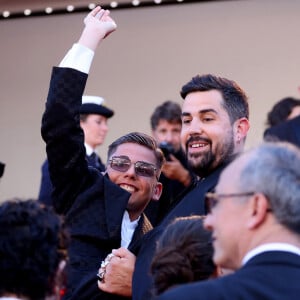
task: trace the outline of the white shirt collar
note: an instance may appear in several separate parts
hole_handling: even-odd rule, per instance
[[[137,219],[131,222],[129,215],[127,211],[125,211],[123,217],[121,229],[121,246],[127,248],[131,242],[134,231],[138,224],[140,217]]]
[[[242,261],[242,265],[245,265],[250,259],[259,254],[264,252],[271,251],[284,251],[300,255],[300,249],[297,247],[293,245],[285,243],[267,243],[269,244],[264,244],[253,249],[247,253],[244,257]]]
[[[86,149],[86,153],[89,157],[94,151],[94,149],[89,145],[85,143],[84,144],[84,145]]]

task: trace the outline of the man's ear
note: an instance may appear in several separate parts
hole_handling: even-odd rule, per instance
[[[152,196],[152,200],[157,201],[158,201],[161,195],[163,187],[162,183],[158,182],[157,182],[154,188],[153,194]]]
[[[247,227],[250,229],[254,229],[260,226],[265,220],[267,216],[269,209],[269,203],[267,199],[263,194],[259,193],[257,193],[252,197],[250,205],[251,213],[250,211],[251,214],[247,223]]]
[[[244,140],[247,135],[248,131],[250,127],[250,124],[248,119],[246,118],[242,118],[238,120],[234,123],[234,129],[235,139],[237,143],[239,143]]]

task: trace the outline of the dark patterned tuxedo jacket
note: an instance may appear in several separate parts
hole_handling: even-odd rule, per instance
[[[41,181],[39,193],[38,197],[38,201],[46,205],[51,206],[53,205],[52,196],[53,186],[50,177],[48,164],[48,160],[46,159],[42,165],[41,171],[42,171]],[[86,155],[86,158],[88,165],[98,169],[100,171],[105,171],[105,167],[100,158],[98,163],[96,166],[96,160],[90,156]]]
[[[250,260],[239,270],[232,274],[220,278],[182,285],[170,289],[157,298],[157,300],[224,300],[300,300],[300,286],[299,282],[300,274],[300,256],[298,255],[282,251],[271,251],[257,255]]]
[[[79,110],[81,103],[81,99],[88,75],[69,68],[54,68],[52,74],[45,112],[42,121],[42,136],[45,141],[49,165],[50,176],[54,187],[53,196],[54,207],[59,214],[65,215],[67,224],[70,228],[71,242],[69,249],[69,261],[67,271],[67,295],[65,299],[87,300],[96,299],[117,299],[121,297],[109,295],[98,290],[96,275],[101,262],[112,249],[120,247],[121,237],[121,225],[123,216],[130,194],[110,181],[107,176],[103,176],[97,169],[89,167],[85,158],[84,136],[79,121]],[[151,225],[146,218],[142,215],[129,248],[133,247],[145,232],[151,229]]]

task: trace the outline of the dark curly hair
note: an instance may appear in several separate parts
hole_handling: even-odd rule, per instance
[[[287,120],[288,117],[292,111],[294,107],[299,106],[300,106],[300,100],[292,97],[286,97],[277,102],[272,108],[270,112],[267,115],[267,123],[266,121],[267,126],[271,127],[281,123]]]
[[[46,295],[52,295],[54,291],[57,270],[61,261],[66,258],[66,249],[69,237],[64,225],[62,218],[55,214],[52,208],[44,206],[33,199],[24,200],[18,199],[12,199],[1,204],[0,209],[0,295],[13,294],[19,297],[25,297],[34,300],[40,300],[45,299]]]
[[[203,228],[203,216],[178,217],[170,224],[167,227],[159,239],[157,245],[156,252],[153,258],[151,266],[151,271],[154,281],[154,292],[157,296],[172,286],[179,284],[207,279],[215,274],[216,267],[212,260],[213,252],[213,248],[211,238],[211,233],[207,231]]]

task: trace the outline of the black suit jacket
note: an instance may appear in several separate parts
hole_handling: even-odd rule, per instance
[[[136,254],[137,256],[133,278],[133,300],[148,300],[152,298],[153,284],[153,280],[150,274],[150,267],[155,251],[157,241],[167,225],[177,217],[181,217],[193,215],[202,215],[206,214],[205,202],[204,200],[206,192],[213,190],[217,183],[221,172],[227,164],[223,164],[217,169],[204,179],[196,182],[186,191],[186,195],[181,199],[163,220],[161,224],[145,235],[141,241],[141,245]]]
[[[161,300],[215,300],[298,300],[300,296],[300,287],[299,283],[300,273],[300,256],[292,253],[280,251],[270,251],[258,255],[254,257],[244,266],[233,274],[215,279],[207,280],[194,283],[181,285],[177,287],[171,288],[156,299]]]
[[[48,160],[46,159],[42,165],[41,170],[42,175],[41,178],[40,188],[38,197],[38,201],[46,205],[51,206],[53,205],[52,194],[53,189],[53,185],[51,181],[49,171]],[[96,166],[96,162],[95,159],[90,156],[86,155],[86,159],[88,163],[88,165],[98,169],[100,171],[105,171],[105,167],[100,158],[99,156],[98,164]]]
[[[46,106],[42,121],[42,136],[45,141],[49,165],[50,176],[54,187],[53,194],[53,205],[58,213],[65,215],[66,222],[70,229],[71,241],[69,249],[69,260],[67,268],[67,294],[65,299],[87,300],[96,299],[118,299],[118,296],[111,296],[98,290],[96,275],[102,261],[112,249],[120,247],[121,239],[121,226],[123,215],[126,209],[130,194],[113,183],[109,179],[96,169],[88,166],[85,156],[84,138],[79,119],[79,110],[81,103],[81,99],[87,78],[87,74],[68,68],[54,68],[52,74]],[[130,247],[133,247],[145,232],[151,229],[151,225],[143,215],[134,233]]]
[[[277,139],[281,141],[284,141],[292,143],[299,147],[300,147],[300,116],[297,117],[292,119],[284,122],[272,127],[268,128],[264,133],[264,138],[267,139]]]

